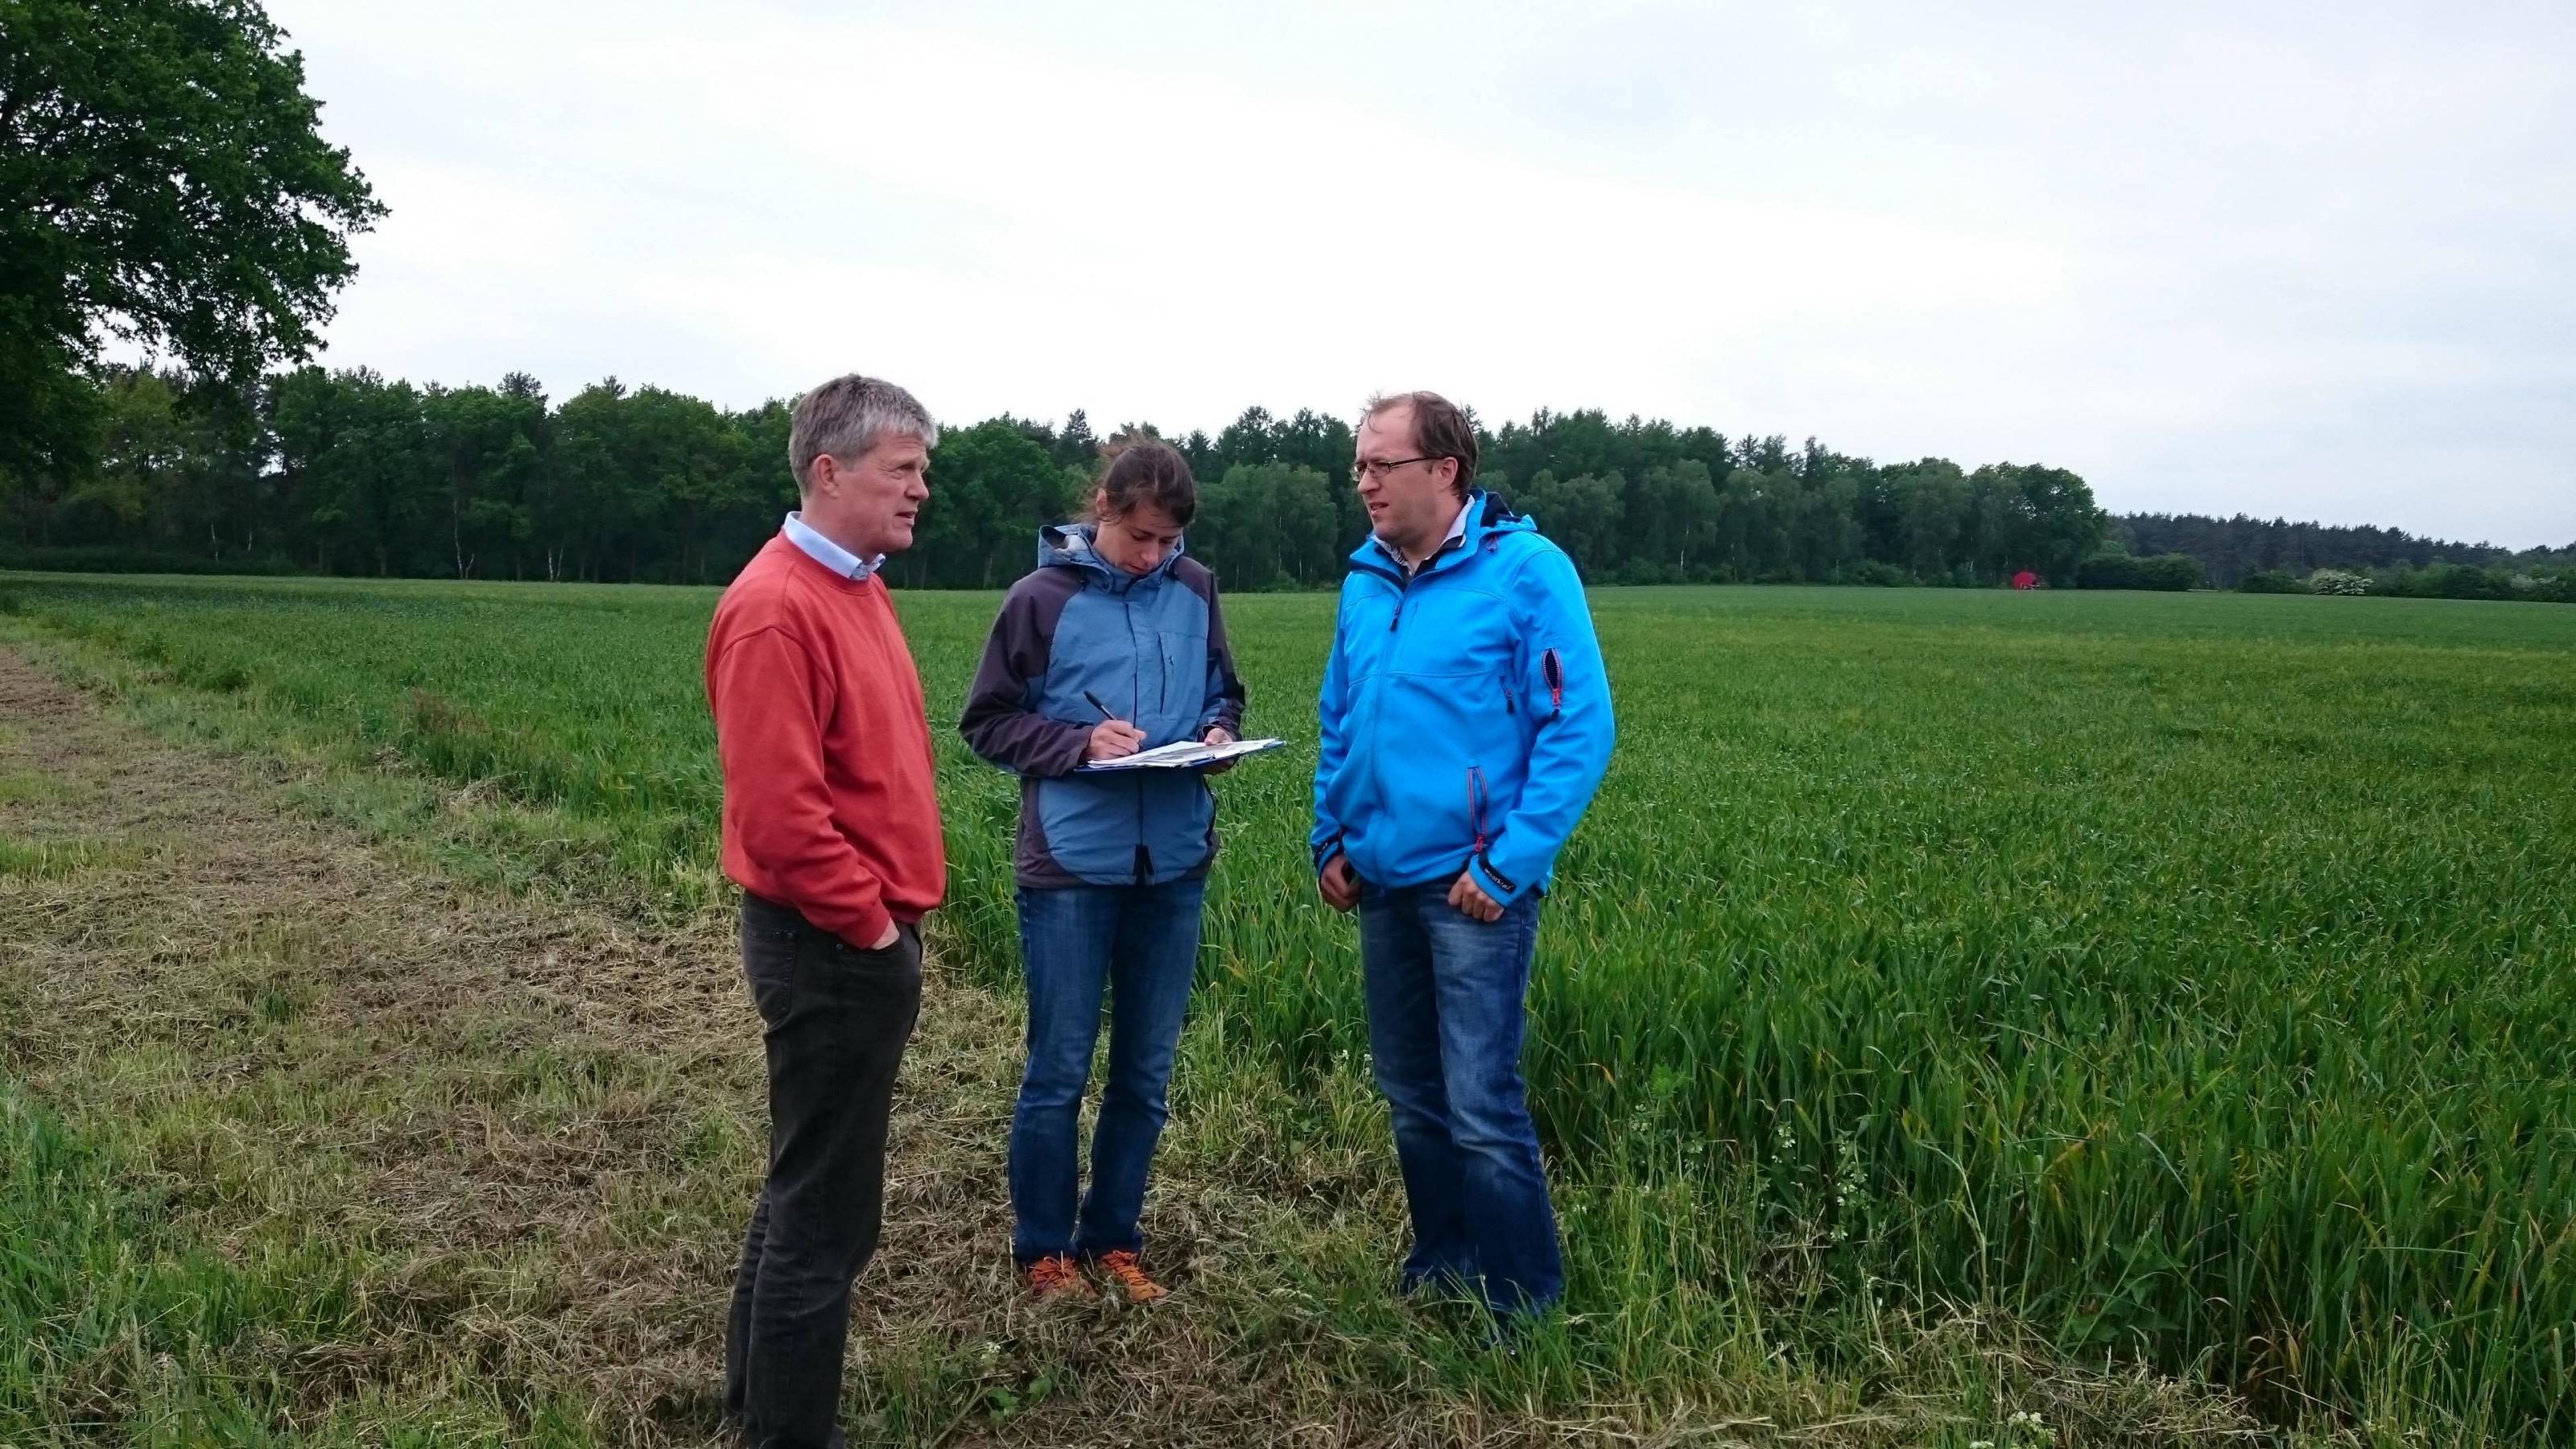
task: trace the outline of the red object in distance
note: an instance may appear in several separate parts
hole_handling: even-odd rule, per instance
[[[2039,585],[2039,579],[2033,572],[2025,570],[2015,574],[2010,582],[2014,589],[2021,590],[2036,589]]]

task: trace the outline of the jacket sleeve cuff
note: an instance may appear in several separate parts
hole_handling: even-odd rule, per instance
[[[1031,753],[1033,768],[1021,769],[1019,773],[1038,778],[1060,777],[1078,771],[1086,762],[1089,741],[1093,732],[1091,727],[1064,721],[1048,720],[1043,746]]]
[[[1507,906],[1512,904],[1529,889],[1529,882],[1516,880],[1498,873],[1493,865],[1488,852],[1476,854],[1469,862],[1468,871],[1479,887],[1498,904]]]
[[[960,729],[971,749],[984,759],[1001,768],[1026,777],[1045,778],[1071,773],[1083,763],[1092,727],[1026,712],[1014,711],[1010,714],[977,721]]]
[[[1314,872],[1319,876],[1334,857],[1344,854],[1342,844],[1343,832],[1336,830],[1321,839],[1311,843]]]

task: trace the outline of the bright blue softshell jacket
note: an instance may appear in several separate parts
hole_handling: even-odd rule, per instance
[[[1373,537],[1351,556],[1319,699],[1321,736],[1311,843],[1317,868],[1342,852],[1363,881],[1389,889],[1452,879],[1465,867],[1494,900],[1506,904],[1550,881],[1557,856],[1592,798],[1609,763],[1615,734],[1611,696],[1578,573],[1565,553],[1497,498],[1480,491],[1470,496],[1466,530],[1411,577]]]
[[[1199,771],[1148,769],[1077,775],[1090,733],[1103,717],[1090,695],[1145,733],[1145,749],[1203,736],[1213,725],[1239,731],[1244,694],[1225,638],[1214,575],[1176,548],[1153,572],[1137,577],[1104,562],[1093,549],[1090,525],[1064,525],[1040,530],[1037,569],[1012,586],[996,619],[958,727],[976,754],[1023,777],[1015,877],[1024,886],[1158,884],[1207,871],[1215,849],[1213,796]]]

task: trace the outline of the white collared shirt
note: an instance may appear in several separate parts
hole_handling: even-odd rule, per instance
[[[1397,558],[1408,574],[1417,573],[1431,559],[1435,557],[1451,543],[1463,538],[1467,525],[1467,516],[1470,506],[1468,501],[1462,500],[1445,535],[1435,547],[1427,552],[1418,560],[1406,560],[1398,553]],[[1391,548],[1387,549],[1391,555],[1397,552]],[[1380,539],[1381,547],[1385,547],[1384,541]]]
[[[883,564],[886,555],[880,554],[871,559],[862,560],[805,523],[799,512],[790,510],[786,515],[781,529],[789,541],[807,555],[842,577],[855,581],[864,580]]]

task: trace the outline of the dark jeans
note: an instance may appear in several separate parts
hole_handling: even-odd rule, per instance
[[[837,1415],[852,1283],[874,1250],[880,1230],[888,1121],[897,1068],[917,1018],[921,989],[922,948],[917,926],[903,926],[897,943],[879,952],[852,947],[784,906],[746,895],[740,930],[746,975],[765,1028],[770,1124],[768,1168],[747,1232],[727,1325],[725,1409],[754,1446],[824,1446],[842,1444]]]
[[[1405,1292],[1430,1287],[1475,1293],[1500,1313],[1536,1313],[1562,1296],[1562,1268],[1551,1205],[1519,1067],[1524,1031],[1524,1000],[1536,938],[1539,895],[1528,892],[1490,925],[1472,919],[1446,902],[1451,882],[1364,892],[1358,908],[1375,1081],[1387,1099],[1415,1237],[1401,1274]]]
[[[1146,1179],[1166,1113],[1166,1091],[1194,972],[1205,881],[1187,878],[1156,886],[1021,888],[1017,896],[1028,1004],[1027,1061],[1009,1140],[1009,1181],[1015,1217],[1013,1256],[1022,1266],[1049,1255],[1141,1251],[1140,1216]],[[1091,1183],[1077,1214],[1078,1118],[1099,1029],[1104,986],[1112,1002],[1108,1072],[1092,1143]]]

